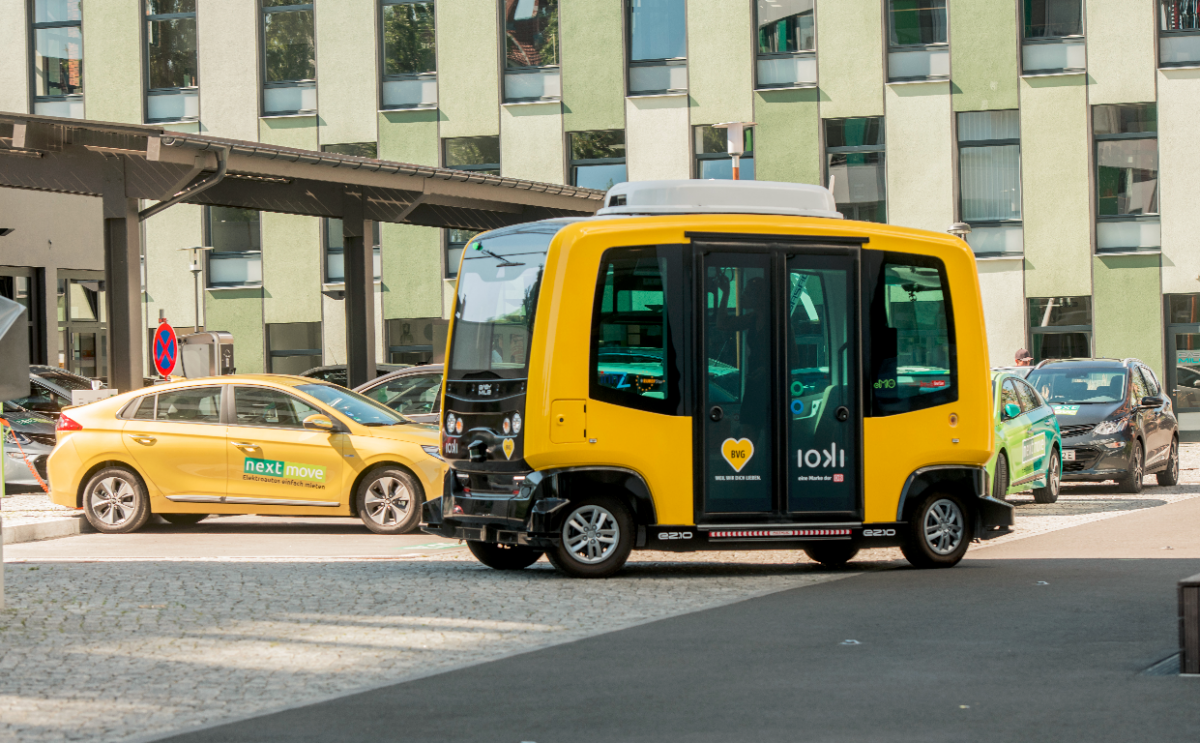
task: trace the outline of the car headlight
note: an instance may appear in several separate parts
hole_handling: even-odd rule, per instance
[[[514,413],[511,419],[512,432],[515,434],[519,434],[521,429],[522,423],[522,419],[520,413]]]
[[[456,416],[451,412],[446,418],[446,429],[448,434],[453,434],[455,431]]]
[[[1106,435],[1118,433],[1123,430],[1129,425],[1129,418],[1123,418],[1118,420],[1107,420],[1100,423],[1093,429],[1093,433],[1099,435]]]
[[[440,460],[442,459],[440,452],[439,447],[434,445],[421,445],[421,448],[430,456]]]
[[[512,428],[510,419],[506,417],[502,422],[502,429],[504,434],[509,434]]]

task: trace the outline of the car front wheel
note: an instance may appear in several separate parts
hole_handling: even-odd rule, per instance
[[[1052,504],[1056,502],[1059,496],[1060,489],[1061,471],[1060,455],[1057,450],[1052,451],[1046,477],[1046,486],[1039,488],[1033,488],[1034,501],[1041,504]]]
[[[95,474],[85,486],[83,501],[86,519],[98,532],[110,534],[131,532],[141,528],[151,516],[148,496],[144,485],[136,473],[124,467],[109,467]]]
[[[618,571],[625,563],[632,549],[635,536],[635,526],[628,508],[617,499],[606,496],[592,496],[572,503],[563,520],[560,531],[561,543],[547,553],[550,562],[559,570],[574,577],[589,578],[607,577]]]
[[[997,458],[994,471],[993,497],[999,500],[1006,500],[1009,483],[1008,462],[1005,454],[1002,451]]]
[[[943,568],[955,566],[966,553],[972,534],[967,511],[957,495],[934,493],[924,497],[913,511],[908,523],[907,541],[901,546],[902,552],[909,563],[918,568]]]
[[[413,475],[397,467],[384,466],[371,471],[360,483],[357,494],[357,508],[359,516],[368,529],[379,534],[396,535],[413,531],[419,526],[422,505],[424,500],[422,487]]]
[[[1117,482],[1121,493],[1138,494],[1143,491],[1144,467],[1144,456],[1141,441],[1135,441],[1130,461],[1128,474]]]

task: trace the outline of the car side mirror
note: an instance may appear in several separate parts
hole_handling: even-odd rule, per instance
[[[1003,406],[1003,416],[1005,420],[1017,418],[1021,413],[1020,407],[1016,404],[1012,403],[1008,403]]]
[[[313,414],[304,419],[303,424],[306,429],[330,432],[334,431],[336,427],[333,421],[325,415],[321,414]]]
[[[1156,396],[1146,396],[1141,399],[1141,406],[1146,407],[1158,407],[1163,405],[1164,401],[1162,397]]]

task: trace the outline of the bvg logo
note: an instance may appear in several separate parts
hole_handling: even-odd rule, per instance
[[[754,455],[754,444],[748,439],[744,438],[737,440],[728,437],[722,444],[722,455],[729,464],[736,472],[740,472]]]
[[[839,449],[836,444],[831,444],[829,448],[821,450],[815,449],[797,451],[797,466],[801,468],[806,467],[812,468],[823,467],[845,467],[845,449]]]

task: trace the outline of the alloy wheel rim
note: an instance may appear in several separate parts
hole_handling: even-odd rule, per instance
[[[89,497],[93,513],[106,525],[118,526],[134,517],[137,505],[137,493],[131,484],[123,478],[113,476],[101,480],[93,488]]]
[[[1170,468],[1172,478],[1177,480],[1179,472],[1178,443],[1172,441],[1172,445],[1170,457],[1171,457],[1169,466]]]
[[[1142,452],[1140,446],[1135,451],[1135,458],[1134,479],[1135,487],[1140,487],[1144,476],[1143,475]]]
[[[397,478],[387,476],[376,479],[369,487],[365,495],[364,502],[368,517],[375,523],[385,526],[393,526],[399,524],[406,518],[411,507],[411,494],[407,486]]]
[[[597,564],[605,561],[616,551],[620,536],[620,528],[614,516],[609,510],[597,505],[586,505],[575,510],[567,518],[562,528],[562,540],[573,559],[585,564]]]
[[[954,552],[962,542],[964,531],[964,520],[962,511],[954,501],[942,498],[934,502],[926,512],[924,520],[924,537],[929,548],[938,555],[948,555]]]
[[[1057,454],[1052,459],[1050,475],[1050,490],[1052,495],[1056,496],[1059,494],[1061,465]]]

